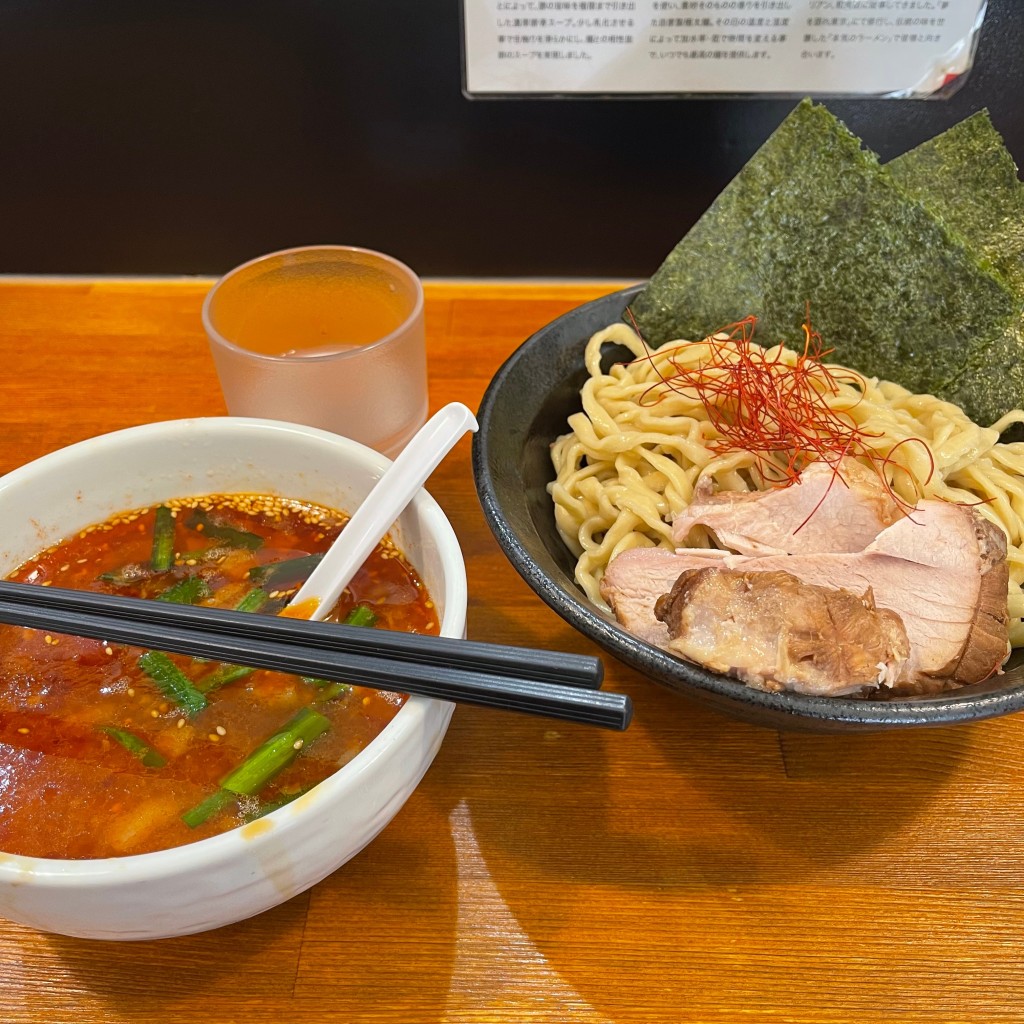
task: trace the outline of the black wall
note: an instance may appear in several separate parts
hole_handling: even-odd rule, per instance
[[[390,251],[425,275],[541,275],[646,276],[793,105],[793,100],[468,100],[461,94],[461,25],[457,0],[278,0],[62,0],[0,0],[0,273],[219,273],[256,254],[292,245],[326,242],[358,244]],[[991,0],[975,69],[951,100],[830,100],[827,105],[886,160],[986,105],[1019,163],[1024,161],[1024,1]]]

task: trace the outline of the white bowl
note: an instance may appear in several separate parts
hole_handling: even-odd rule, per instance
[[[387,825],[415,788],[439,749],[454,707],[449,703],[411,696],[378,737],[348,763],[306,795],[252,824],[181,847],[122,858],[82,860],[43,859],[0,853],[0,916],[40,929],[75,936],[108,939],[155,939],[211,929],[258,914],[309,888],[358,853]],[[214,493],[266,493],[308,500],[341,510],[354,510],[389,464],[384,457],[356,442],[313,428],[267,420],[221,417],[163,422],[123,430],[69,446],[0,477],[0,578],[48,546],[117,512],[177,497]],[[467,600],[465,567],[456,536],[439,505],[422,490],[403,514],[392,536],[417,570],[437,604],[443,636],[464,637]]]

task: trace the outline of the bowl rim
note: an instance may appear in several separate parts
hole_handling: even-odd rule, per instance
[[[587,601],[581,589],[570,594],[533,556],[513,529],[504,509],[494,467],[500,464],[490,437],[505,388],[537,350],[551,350],[550,336],[607,307],[609,324],[647,283],[640,282],[577,306],[535,331],[507,357],[487,386],[478,410],[479,429],[473,439],[472,461],[475,484],[488,525],[507,558],[531,589],[569,624],[635,670],[654,681],[685,695],[688,688],[704,692],[715,699],[716,707],[757,708],[791,720],[796,727],[800,722],[835,723],[866,728],[935,726],[995,717],[1024,709],[1024,682],[996,692],[978,694],[961,690],[917,700],[870,701],[758,690],[679,659],[631,634]],[[582,366],[582,352],[594,329],[583,329],[577,342]],[[523,423],[522,436],[527,437],[533,422]],[[525,497],[525,487],[519,486],[516,498]],[[536,410],[530,407],[525,414],[531,417]]]
[[[272,838],[278,842],[301,824],[307,815],[322,813],[355,789],[380,760],[419,729],[432,709],[447,702],[411,694],[390,722],[360,752],[299,799],[257,820],[265,824],[254,829],[251,822],[203,839],[160,850],[117,857],[70,859],[33,857],[0,850],[0,884],[20,884],[77,889],[129,885],[235,861],[239,853]],[[321,429],[284,421],[251,417],[220,416],[173,419],[132,426],[87,438],[43,455],[0,476],[0,498],[7,487],[20,485],[22,481],[59,469],[68,462],[123,443],[143,442],[166,443],[182,434],[220,436],[256,430],[295,436],[300,444],[307,440],[329,443],[373,472],[383,473],[392,460],[361,443]],[[431,494],[423,487],[409,504],[423,516],[445,565],[446,600],[440,635],[463,636],[468,590],[464,558],[451,522]]]

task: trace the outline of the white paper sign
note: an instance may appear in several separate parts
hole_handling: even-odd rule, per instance
[[[985,8],[985,0],[463,0],[465,43],[465,90],[468,95],[537,94],[795,94],[920,96],[936,93],[969,69]]]

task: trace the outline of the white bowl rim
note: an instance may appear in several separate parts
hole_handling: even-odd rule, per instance
[[[354,788],[388,749],[416,731],[431,707],[444,702],[411,694],[391,721],[364,749],[316,786],[311,792],[257,820],[268,824],[246,833],[249,824],[197,841],[148,853],[106,858],[64,859],[27,856],[0,851],[0,883],[43,885],[52,888],[71,887],[75,889],[128,885],[169,874],[178,875],[235,859],[237,852],[268,837],[284,837],[306,813],[316,814],[320,805]],[[135,438],[159,439],[183,430],[278,430],[335,444],[381,473],[391,464],[387,457],[352,439],[317,428],[284,421],[251,417],[220,416],[172,419],[133,426],[91,437],[50,452],[0,476],[0,492],[43,469],[49,470],[82,455]],[[410,503],[419,508],[439,538],[451,543],[446,558],[456,561],[449,585],[454,591],[445,605],[440,634],[462,637],[462,626],[450,633],[453,623],[463,619],[468,597],[464,560],[455,532],[440,506],[424,487]]]

